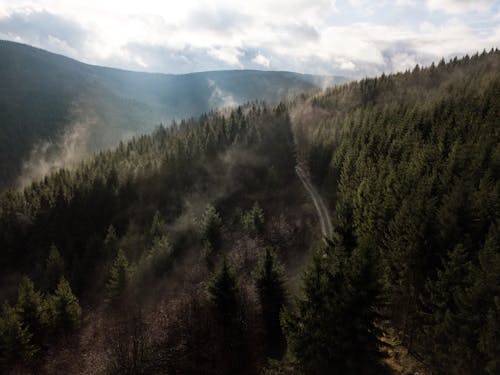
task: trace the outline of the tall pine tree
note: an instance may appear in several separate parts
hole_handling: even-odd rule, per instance
[[[377,338],[377,330],[374,324],[378,315],[375,311],[379,297],[379,288],[373,268],[373,258],[368,250],[357,249],[349,256],[342,248],[334,246],[320,250],[315,254],[312,263],[305,273],[303,279],[303,296],[297,299],[294,311],[282,314],[282,322],[291,353],[297,361],[301,370],[308,374],[375,374],[382,370],[380,362],[379,342]]]

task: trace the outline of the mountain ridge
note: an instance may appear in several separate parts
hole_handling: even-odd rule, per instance
[[[282,71],[238,70],[197,72],[178,75],[174,74],[139,72],[88,64],[68,57],[16,42],[0,41],[0,75],[4,78],[0,94],[0,121],[2,133],[1,140],[4,146],[0,152],[0,186],[11,186],[20,175],[32,174],[31,161],[41,159],[52,165],[61,165],[56,156],[65,153],[66,138],[75,134],[73,130],[75,126],[85,127],[85,137],[78,140],[80,156],[112,146],[125,137],[152,131],[159,123],[168,124],[171,120],[197,116],[209,111],[257,100],[276,102],[291,95],[347,81],[342,77],[318,76]],[[39,156],[39,150],[48,145],[48,151]]]

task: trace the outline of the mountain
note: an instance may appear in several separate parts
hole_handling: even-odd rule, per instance
[[[206,72],[180,75],[133,72],[85,64],[69,58],[25,45],[0,40],[0,73],[2,80],[0,91],[0,140],[3,146],[0,150],[0,186],[12,185],[20,175],[41,171],[37,177],[56,167],[80,160],[84,155],[116,144],[118,140],[152,130],[161,123],[169,124],[171,120],[197,116],[210,110],[256,100],[276,102],[290,95],[328,85],[345,82],[346,78],[317,76],[285,72],[242,70]]]
[[[0,317],[0,370],[6,373],[125,374],[263,374],[499,374],[500,265],[500,145],[497,139],[500,114],[500,50],[493,51],[365,80],[293,97],[279,104],[249,103],[225,112],[214,111],[124,142],[114,149],[97,153],[71,170],[61,169],[21,190],[0,193],[0,299],[5,301]]]

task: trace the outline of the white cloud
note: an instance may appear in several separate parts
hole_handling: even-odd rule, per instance
[[[0,38],[15,40],[62,53],[86,62],[130,69],[179,73],[201,70],[210,70],[261,66],[275,69],[324,74],[348,73],[360,76],[408,68],[416,63],[423,64],[454,54],[464,54],[500,46],[500,30],[497,7],[492,8],[492,1],[484,0],[469,1],[463,0],[381,0],[375,3],[364,0],[349,0],[350,7],[331,0],[258,0],[239,2],[224,0],[185,0],[181,2],[145,0],[138,1],[98,0],[53,0],[0,0]],[[468,20],[468,15],[478,13],[489,27],[481,29]],[[436,15],[430,13],[439,10]]]
[[[365,15],[372,15],[375,13],[377,9],[382,7],[386,5],[387,4],[387,0],[372,1],[370,0],[349,0],[350,5],[356,9],[359,12]],[[397,0],[398,2],[401,1],[408,1],[406,0]]]
[[[416,7],[417,5],[417,0],[396,0],[396,4],[397,6],[406,7]]]
[[[259,54],[253,58],[252,61],[253,62],[259,65],[266,66],[264,67],[269,67],[270,65],[270,61],[268,58],[261,54]]]
[[[231,47],[227,48],[228,47],[216,47],[218,48],[213,48],[208,51],[208,54],[218,59],[227,64],[239,67],[243,67],[239,59],[242,54],[242,52],[235,48]]]
[[[427,0],[427,5],[430,10],[433,11],[439,10],[448,13],[455,14],[469,12],[485,12],[489,10],[493,4],[493,0]]]
[[[355,70],[356,66],[355,65],[352,61],[342,61],[340,64],[340,69],[344,70],[348,70],[350,71]]]

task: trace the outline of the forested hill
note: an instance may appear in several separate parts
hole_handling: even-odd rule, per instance
[[[0,319],[0,364],[6,372],[36,373],[323,374],[403,374],[499,374],[500,250],[499,235],[500,177],[500,50],[493,51],[409,71],[350,83],[315,94],[302,94],[280,105],[247,104],[227,113],[212,112],[121,144],[115,149],[101,153],[72,170],[60,170],[21,191],[5,191],[0,198],[0,247],[2,298],[7,300]],[[298,160],[327,204],[333,227],[333,236],[323,240],[313,203],[294,170]],[[402,348],[411,354],[404,358],[399,355],[384,356]]]
[[[131,135],[151,131],[160,123],[170,123],[171,120],[196,116],[211,110],[255,100],[276,102],[291,94],[330,84],[346,82],[342,77],[326,77],[283,72],[243,70],[208,72],[180,75],[140,73],[89,65],[62,56],[21,44],[0,40],[0,75],[2,79],[0,90],[0,140],[3,145],[0,149],[0,187],[12,184],[21,173],[22,161],[28,162],[32,151],[41,153],[32,157],[54,159],[59,154],[78,152],[77,159],[90,152],[115,145],[118,140]],[[66,150],[74,145],[67,145],[77,136],[77,150]]]

